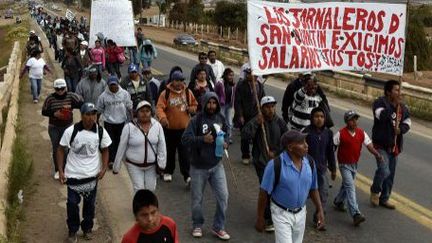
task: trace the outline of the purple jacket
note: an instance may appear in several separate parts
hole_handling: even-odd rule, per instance
[[[220,106],[224,106],[225,104],[225,89],[223,81],[217,81],[215,87],[215,92],[217,95],[219,99]]]

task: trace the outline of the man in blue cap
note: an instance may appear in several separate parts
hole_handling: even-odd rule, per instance
[[[128,66],[128,75],[121,80],[120,86],[124,89],[130,94],[133,104],[133,108],[134,110],[139,102],[145,100],[151,103],[154,108],[153,96],[149,82],[144,79],[139,73],[139,67],[133,63]]]
[[[92,103],[84,103],[81,107],[81,121],[73,125],[66,129],[60,141],[60,145],[57,152],[57,162],[60,178],[60,182],[67,185],[67,224],[69,232],[67,242],[77,242],[77,238],[76,234],[80,227],[84,233],[84,237],[87,241],[92,239],[92,231],[94,223],[97,182],[103,178],[108,166],[108,147],[111,143],[110,137],[105,129],[98,125],[96,121],[97,113],[96,106]],[[79,203],[83,197],[83,219],[80,223]],[[66,166],[64,163],[65,152],[66,148],[70,149],[66,159]]]

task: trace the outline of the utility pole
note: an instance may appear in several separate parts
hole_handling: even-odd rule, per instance
[[[139,22],[141,23],[142,16],[143,2],[142,1],[144,0],[139,0],[140,2],[140,12],[139,13],[140,17]]]

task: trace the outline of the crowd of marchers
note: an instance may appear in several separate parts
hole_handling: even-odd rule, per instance
[[[375,156],[377,167],[371,188],[370,201],[373,206],[395,209],[390,199],[398,155],[402,152],[403,135],[409,131],[411,122],[408,110],[402,101],[399,82],[391,79],[385,83],[383,95],[374,101],[372,108],[374,120],[371,136],[356,124],[360,116],[354,109],[344,113],[345,127],[335,129],[329,103],[314,74],[310,72],[300,74],[298,78],[287,85],[282,102],[282,118],[276,114],[276,98],[265,93],[264,78],[253,75],[249,63],[243,65],[237,82],[233,70],[224,66],[213,50],[198,55],[198,64],[193,68],[188,83],[181,66],[173,66],[166,80],[159,80],[152,76],[152,60],[157,58],[157,49],[138,27],[135,35],[137,47],[122,47],[99,32],[93,48],[89,48],[88,28],[86,18],[69,20],[48,15],[42,8],[31,8],[31,14],[46,35],[49,45],[44,48],[40,37],[32,29],[26,46],[28,56],[21,78],[27,71],[34,103],[43,98],[42,115],[49,118],[48,132],[52,145],[52,176],[67,186],[67,210],[68,242],[76,242],[80,227],[86,240],[92,239],[98,181],[111,169],[114,175],[120,172],[122,165],[128,170],[134,192],[133,207],[136,223],[125,235],[122,242],[180,242],[175,221],[159,212],[156,186],[159,176],[163,182],[172,182],[177,159],[185,186],[190,189],[192,220],[191,235],[196,238],[203,237],[204,214],[202,205],[206,183],[210,185],[215,195],[216,209],[211,228],[211,233],[223,241],[231,239],[225,227],[229,193],[222,158],[230,149],[236,129],[240,132],[241,156],[243,165],[253,164],[260,184],[255,227],[258,231],[275,232],[275,242],[302,242],[306,223],[306,201],[310,197],[315,207],[313,220],[318,230],[326,230],[325,217],[329,203],[338,211],[347,211],[356,227],[366,220],[357,204],[355,182],[362,146]],[[51,71],[41,55],[51,47],[64,72],[64,78],[53,81],[53,90],[47,97],[40,97],[44,74]],[[342,179],[339,194],[328,203],[329,180],[335,180],[338,171]],[[78,123],[73,124],[73,109],[79,109],[82,117]],[[127,74],[122,76],[121,65],[127,65]],[[78,209],[83,199],[82,220]]]

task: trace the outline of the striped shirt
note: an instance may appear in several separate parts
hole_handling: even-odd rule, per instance
[[[73,122],[73,116],[72,109],[79,109],[83,103],[82,97],[72,92],[68,92],[64,95],[60,96],[55,93],[50,94],[46,99],[43,105],[42,110],[42,115],[49,117],[49,125],[61,127],[66,127],[70,126]],[[61,117],[59,118],[54,116],[54,113],[59,110],[61,111]]]
[[[317,94],[310,96],[306,94],[303,87],[294,93],[294,101],[291,107],[290,106],[292,116],[290,122],[291,128],[296,130],[300,130],[309,125],[310,125],[310,115],[313,109],[319,106],[322,101],[322,97]]]

